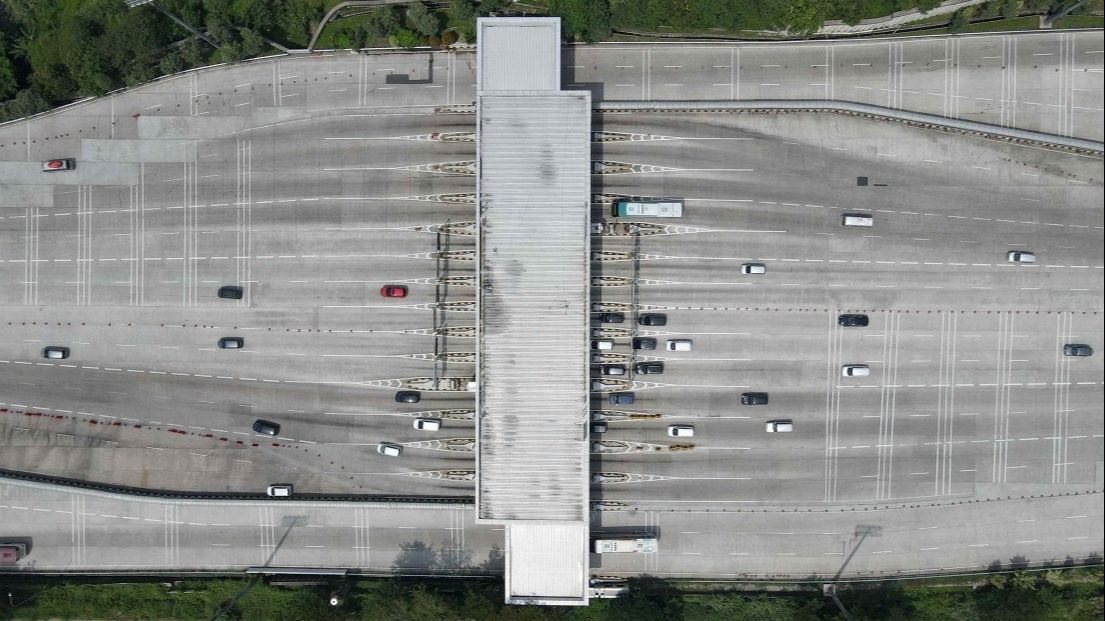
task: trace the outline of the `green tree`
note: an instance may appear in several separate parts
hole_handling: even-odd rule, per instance
[[[171,51],[163,56],[159,64],[159,68],[163,76],[179,72],[185,68],[184,62],[179,53],[175,51]]]
[[[793,0],[782,13],[782,24],[790,34],[805,35],[817,32],[828,18],[828,5],[818,0]]]
[[[429,36],[438,34],[441,24],[437,16],[429,11],[425,4],[417,1],[411,3],[408,7],[406,12],[407,24],[413,31],[424,36]]]
[[[548,0],[547,8],[550,15],[560,16],[562,20],[562,30],[565,35],[577,40],[581,40],[589,42],[600,41],[609,37],[612,31],[610,6],[608,0]]]
[[[392,47],[398,47],[409,48],[418,46],[421,42],[419,36],[412,31],[406,28],[401,28],[389,37],[389,42]]]
[[[253,57],[258,55],[265,50],[267,45],[259,33],[250,28],[242,28],[239,32],[242,50],[244,57]]]
[[[35,90],[31,89],[24,89],[18,93],[10,100],[0,104],[0,121],[29,116],[47,110],[52,107],[50,102]]]
[[[479,14],[479,9],[473,0],[453,0],[447,11],[449,18],[449,26],[467,41],[474,41],[476,37],[476,21]]]
[[[1006,18],[1013,18],[1019,15],[1021,4],[1020,0],[1003,0],[1001,7],[1001,15]]]
[[[4,46],[0,44],[0,100],[5,100],[11,97],[19,91],[19,85],[11,62],[8,58]]]
[[[386,39],[390,35],[398,31],[402,27],[402,22],[396,8],[387,7],[374,10],[368,13],[362,27],[366,36],[365,45],[369,46],[373,43]]]
[[[954,13],[949,23],[948,28],[949,32],[962,32],[970,22],[971,12],[967,9],[960,9]]]

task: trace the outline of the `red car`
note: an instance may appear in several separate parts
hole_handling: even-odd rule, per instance
[[[49,161],[42,162],[42,171],[47,172],[73,170],[76,165],[75,159],[69,158],[47,160]]]
[[[387,298],[405,298],[408,293],[408,288],[403,285],[386,285],[380,289],[380,295]]]

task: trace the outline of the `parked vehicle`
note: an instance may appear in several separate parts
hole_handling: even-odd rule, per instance
[[[607,423],[603,421],[599,421],[595,422],[591,422],[590,429],[591,434],[599,434],[606,433],[608,429]]]
[[[625,318],[624,313],[610,312],[600,313],[598,318],[601,323],[623,323]]]
[[[26,556],[28,551],[26,543],[4,542],[0,542],[0,566],[7,565],[13,565]]]
[[[647,337],[637,337],[632,340],[632,348],[635,350],[655,350],[657,345],[657,341],[655,338]]]
[[[638,318],[639,325],[646,326],[665,326],[667,322],[667,318],[666,314],[658,313],[648,313],[644,314],[641,314]]]
[[[635,372],[638,374],[662,374],[664,370],[664,362],[640,362],[635,365]]]
[[[610,365],[602,365],[600,368],[601,375],[616,376],[625,375],[626,371],[626,367],[623,365],[608,364]]]

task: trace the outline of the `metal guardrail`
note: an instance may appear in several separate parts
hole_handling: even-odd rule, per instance
[[[10,470],[0,468],[0,481],[5,478],[86,490],[157,499],[172,500],[228,500],[251,501],[262,500],[276,502],[316,502],[323,501],[407,504],[422,504],[441,505],[445,504],[474,505],[474,496],[436,496],[349,494],[323,494],[299,493],[287,498],[273,499],[262,493],[230,492],[197,492],[141,488]]]
[[[712,101],[599,101],[593,109],[602,112],[735,112],[758,113],[832,113],[900,123],[911,126],[1053,149],[1101,157],[1105,152],[1105,143],[1042,132],[1005,127],[984,123],[855,102],[835,100],[718,100]]]

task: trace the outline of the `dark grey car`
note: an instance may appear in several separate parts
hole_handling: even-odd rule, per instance
[[[242,299],[243,295],[243,288],[235,285],[227,285],[219,288],[217,294],[218,297],[222,299],[236,299],[234,300]]]
[[[632,340],[632,346],[634,350],[655,350],[657,345],[657,341],[655,338],[647,337],[637,337]]]
[[[627,392],[625,393],[612,393],[608,395],[607,401],[609,405],[631,405],[635,403],[635,394],[631,392]]]
[[[768,393],[760,392],[746,392],[741,394],[741,404],[746,406],[751,405],[767,405],[769,400]]]
[[[1092,356],[1093,350],[1091,346],[1087,344],[1065,344],[1064,347],[1063,352],[1065,356],[1080,357],[1087,357]]]
[[[664,370],[664,363],[660,362],[640,362],[635,365],[635,372],[638,374],[662,374]]]
[[[600,323],[623,323],[625,318],[624,313],[610,312],[602,313],[598,316]]]
[[[244,347],[244,338],[240,337],[224,337],[219,339],[218,343],[218,347],[224,349],[240,349]]]
[[[638,321],[639,325],[648,326],[665,326],[667,322],[667,318],[666,314],[658,313],[647,313],[639,316]]]
[[[257,433],[272,436],[276,436],[280,430],[280,425],[274,422],[261,419],[257,419],[252,426],[253,431]]]
[[[865,314],[842,314],[838,316],[838,325],[845,327],[865,327],[869,325],[869,317]]]
[[[420,392],[416,391],[407,391],[397,391],[395,397],[395,401],[399,403],[419,403],[421,398]]]

